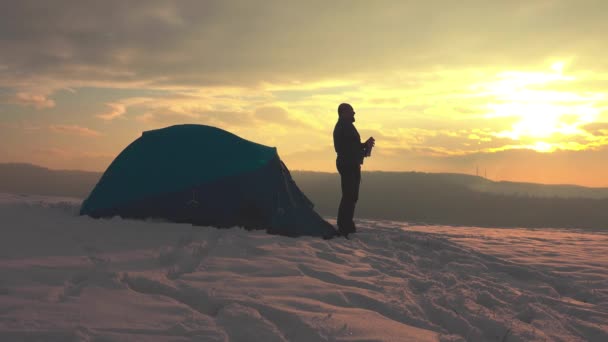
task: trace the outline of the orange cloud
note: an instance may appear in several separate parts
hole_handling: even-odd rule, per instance
[[[55,106],[55,102],[51,99],[47,98],[46,95],[36,94],[24,92],[18,92],[10,102],[13,103],[25,106],[31,106],[37,108],[35,109],[40,109],[51,108]]]
[[[121,103],[109,103],[105,105],[111,108],[111,110],[110,111],[103,114],[97,115],[98,118],[105,120],[112,120],[116,118],[120,117],[126,113],[126,105]]]
[[[86,137],[96,137],[101,135],[101,133],[97,131],[90,129],[86,127],[82,127],[77,125],[51,125],[50,128],[53,132],[65,134],[69,134],[81,136]]]

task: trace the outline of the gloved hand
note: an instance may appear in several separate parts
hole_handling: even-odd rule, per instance
[[[371,155],[372,148],[375,146],[375,139],[372,137],[371,137],[365,142],[364,155],[366,157],[370,157]]]
[[[373,137],[369,137],[365,143],[367,147],[374,147],[375,145],[375,139]]]

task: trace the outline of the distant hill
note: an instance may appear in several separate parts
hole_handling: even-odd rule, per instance
[[[391,172],[373,171],[371,172],[363,172],[364,183],[368,177],[372,178],[367,182],[381,182],[384,180],[390,180],[398,183],[402,182],[439,182],[443,184],[448,184],[456,186],[463,186],[473,191],[487,193],[499,194],[520,197],[571,198],[608,199],[608,188],[594,188],[575,185],[559,184],[545,184],[518,182],[502,181],[494,181],[478,176],[464,174],[450,173],[401,172]],[[338,174],[306,171],[292,171],[293,177],[305,187],[313,186],[320,181],[326,181],[339,182]]]
[[[529,183],[497,182],[471,175],[445,173],[399,172],[364,172],[361,187],[361,194],[355,215],[360,218],[399,220],[421,223],[488,226],[555,227],[608,228],[608,188],[591,188],[572,185],[549,185]],[[62,196],[85,198],[101,177],[101,173],[78,171],[52,170],[28,164],[0,164],[0,192]],[[340,198],[339,174],[307,171],[292,171],[292,176],[298,185],[314,203],[318,213],[327,216],[335,216]]]
[[[608,198],[599,196],[608,191],[605,189],[596,189],[573,186],[514,183],[511,189],[508,182],[492,182],[481,177],[459,174],[446,174],[411,172],[365,172],[362,177],[360,196],[355,216],[362,218],[400,220],[419,223],[500,227],[608,228]],[[301,189],[308,195],[322,215],[335,216],[340,198],[339,174],[302,172],[295,171],[292,175]],[[593,194],[598,198],[584,198],[584,194]],[[484,191],[479,191],[481,186],[485,186]]]
[[[0,163],[0,192],[47,195],[54,196],[61,196],[82,198],[86,197],[95,185],[101,176],[101,173],[95,172],[60,170],[53,170],[29,164],[15,163]]]
[[[528,183],[521,182],[499,181],[498,182],[479,177],[474,177],[478,179],[468,184],[472,190],[499,194],[522,196],[545,197],[574,198],[593,198],[597,199],[608,198],[608,188],[593,188],[574,185],[562,184],[564,185]]]

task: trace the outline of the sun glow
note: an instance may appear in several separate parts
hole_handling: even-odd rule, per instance
[[[478,89],[482,95],[493,97],[493,102],[487,104],[486,118],[516,118],[510,129],[495,133],[497,137],[504,137],[522,142],[520,147],[532,149],[541,152],[551,152],[557,149],[581,149],[580,145],[573,145],[566,141],[556,141],[556,139],[565,139],[570,136],[585,135],[579,126],[594,122],[600,113],[599,109],[594,107],[595,103],[604,96],[600,94],[581,93],[569,91],[551,90],[552,86],[574,81],[576,77],[564,75],[565,62],[557,61],[551,65],[552,72],[516,72],[512,71],[499,73],[497,80],[482,84]]]
[[[535,150],[539,152],[551,152],[555,150],[555,148],[552,144],[540,141],[538,142],[537,142],[532,146],[530,148]]]
[[[558,62],[554,62],[551,66],[551,70],[552,69],[556,72],[560,74],[561,74],[565,65],[565,63],[561,61],[556,61]]]

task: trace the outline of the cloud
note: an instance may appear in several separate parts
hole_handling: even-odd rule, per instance
[[[32,0],[0,2],[0,12],[4,14],[0,27],[0,90],[11,95],[10,102],[31,108],[20,108],[12,115],[57,107],[50,112],[63,112],[62,106],[90,106],[90,116],[109,122],[121,118],[121,129],[113,132],[113,138],[153,126],[186,123],[207,124],[238,132],[251,139],[278,146],[287,154],[317,148],[306,144],[328,146],[339,102],[352,102],[358,114],[357,125],[364,140],[370,134],[378,140],[378,156],[385,156],[386,168],[408,165],[421,155],[431,156],[470,155],[551,144],[563,149],[599,148],[608,142],[600,128],[583,125],[591,121],[608,121],[608,110],[594,118],[583,110],[608,108],[607,100],[595,96],[606,91],[608,46],[599,43],[608,33],[608,22],[604,17],[608,3],[573,2],[566,0],[515,2],[474,0],[465,6],[459,2],[361,1],[308,1],[304,2],[264,1],[134,1],[107,0],[102,3],[56,0],[52,5]],[[543,132],[545,114],[538,110],[518,111],[504,104],[515,103],[532,91],[535,96],[586,103],[554,120],[555,136],[536,140],[523,135]],[[481,85],[511,85],[500,81],[501,72],[510,71],[512,75],[547,71],[557,58],[566,62],[559,73],[573,78],[548,84],[535,84],[494,93]],[[75,136],[94,136],[100,122],[80,121],[93,132],[57,126],[54,131]],[[503,108],[502,116],[491,116],[492,106]],[[397,155],[408,150],[401,160],[394,161],[387,156]],[[33,118],[32,123],[46,128],[49,123]],[[82,95],[84,87],[96,97]],[[74,95],[58,89],[77,89]],[[568,136],[564,128],[573,128]]]
[[[159,99],[153,103],[145,103],[142,107],[151,107],[142,114],[137,116],[136,120],[144,123],[153,124],[188,123],[198,123],[216,126],[226,129],[235,129],[245,127],[257,127],[268,126],[290,128],[302,128],[315,129],[312,125],[291,115],[285,108],[274,106],[271,102],[266,105],[252,109],[244,108],[239,110],[238,106],[230,108],[233,110],[222,110],[222,102],[232,97],[224,94],[223,99],[205,97],[201,98],[193,96],[183,99],[175,98]]]
[[[0,10],[5,15],[0,26],[0,48],[3,54],[0,76],[12,85],[37,79],[58,80],[64,83],[111,83],[124,86],[137,82],[157,87],[239,85],[253,85],[261,83],[311,82],[326,79],[366,79],[363,75],[388,73],[397,70],[423,70],[472,66],[516,64],[522,67],[536,66],[545,59],[563,55],[575,55],[582,66],[606,70],[605,47],[598,43],[608,31],[608,26],[601,14],[608,8],[608,4],[597,2],[592,5],[562,0],[539,3],[474,1],[474,5],[464,6],[456,2],[431,2],[417,3],[398,1],[367,2],[361,1],[308,1],[295,4],[278,1],[251,2],[247,1],[212,2],[184,1],[174,2],[152,1],[126,3],[116,0],[104,1],[104,5],[64,0],[57,0],[52,6],[33,1],[2,2]],[[390,97],[378,97],[373,101],[388,102],[395,100]]]
[[[15,104],[23,106],[28,106],[33,107],[40,110],[43,109],[52,108],[56,105],[54,100],[48,98],[48,95],[43,94],[39,94],[24,92],[19,92],[12,96],[4,99],[3,102]]]
[[[298,127],[312,127],[306,122],[294,117],[285,109],[281,107],[277,106],[264,106],[255,109],[253,113],[253,117],[261,124],[266,125],[274,125],[285,126],[293,128]]]
[[[583,130],[594,136],[608,136],[608,122],[595,122],[593,123],[587,124],[581,127]]]
[[[86,127],[82,127],[77,125],[50,125],[50,129],[54,132],[63,134],[76,135],[84,137],[96,137],[101,136],[101,133]]]
[[[177,111],[167,107],[157,108],[146,112],[140,115],[135,118],[136,120],[144,123],[155,124],[171,124],[188,123],[192,123],[196,121],[200,118],[200,114],[196,113]]]
[[[99,118],[105,120],[112,120],[118,118],[122,116],[126,113],[126,105],[121,103],[109,103],[105,106],[110,107],[110,111],[107,112],[96,116]]]
[[[217,111],[198,110],[195,108],[183,108],[179,110],[169,107],[159,107],[148,111],[136,117],[136,120],[144,123],[156,125],[180,124],[189,123],[203,124],[218,127],[229,130],[236,127],[246,127],[255,124],[256,122],[251,112]]]
[[[130,107],[135,107],[152,108],[161,106],[166,101],[167,95],[163,95],[155,98],[153,97],[141,96],[124,98],[110,103],[105,103],[105,106],[110,109],[101,114],[96,115],[97,118],[107,121],[111,121],[118,118],[123,118],[128,111]],[[147,89],[139,89],[140,92],[146,93]],[[175,98],[181,97],[179,95],[171,95]]]

